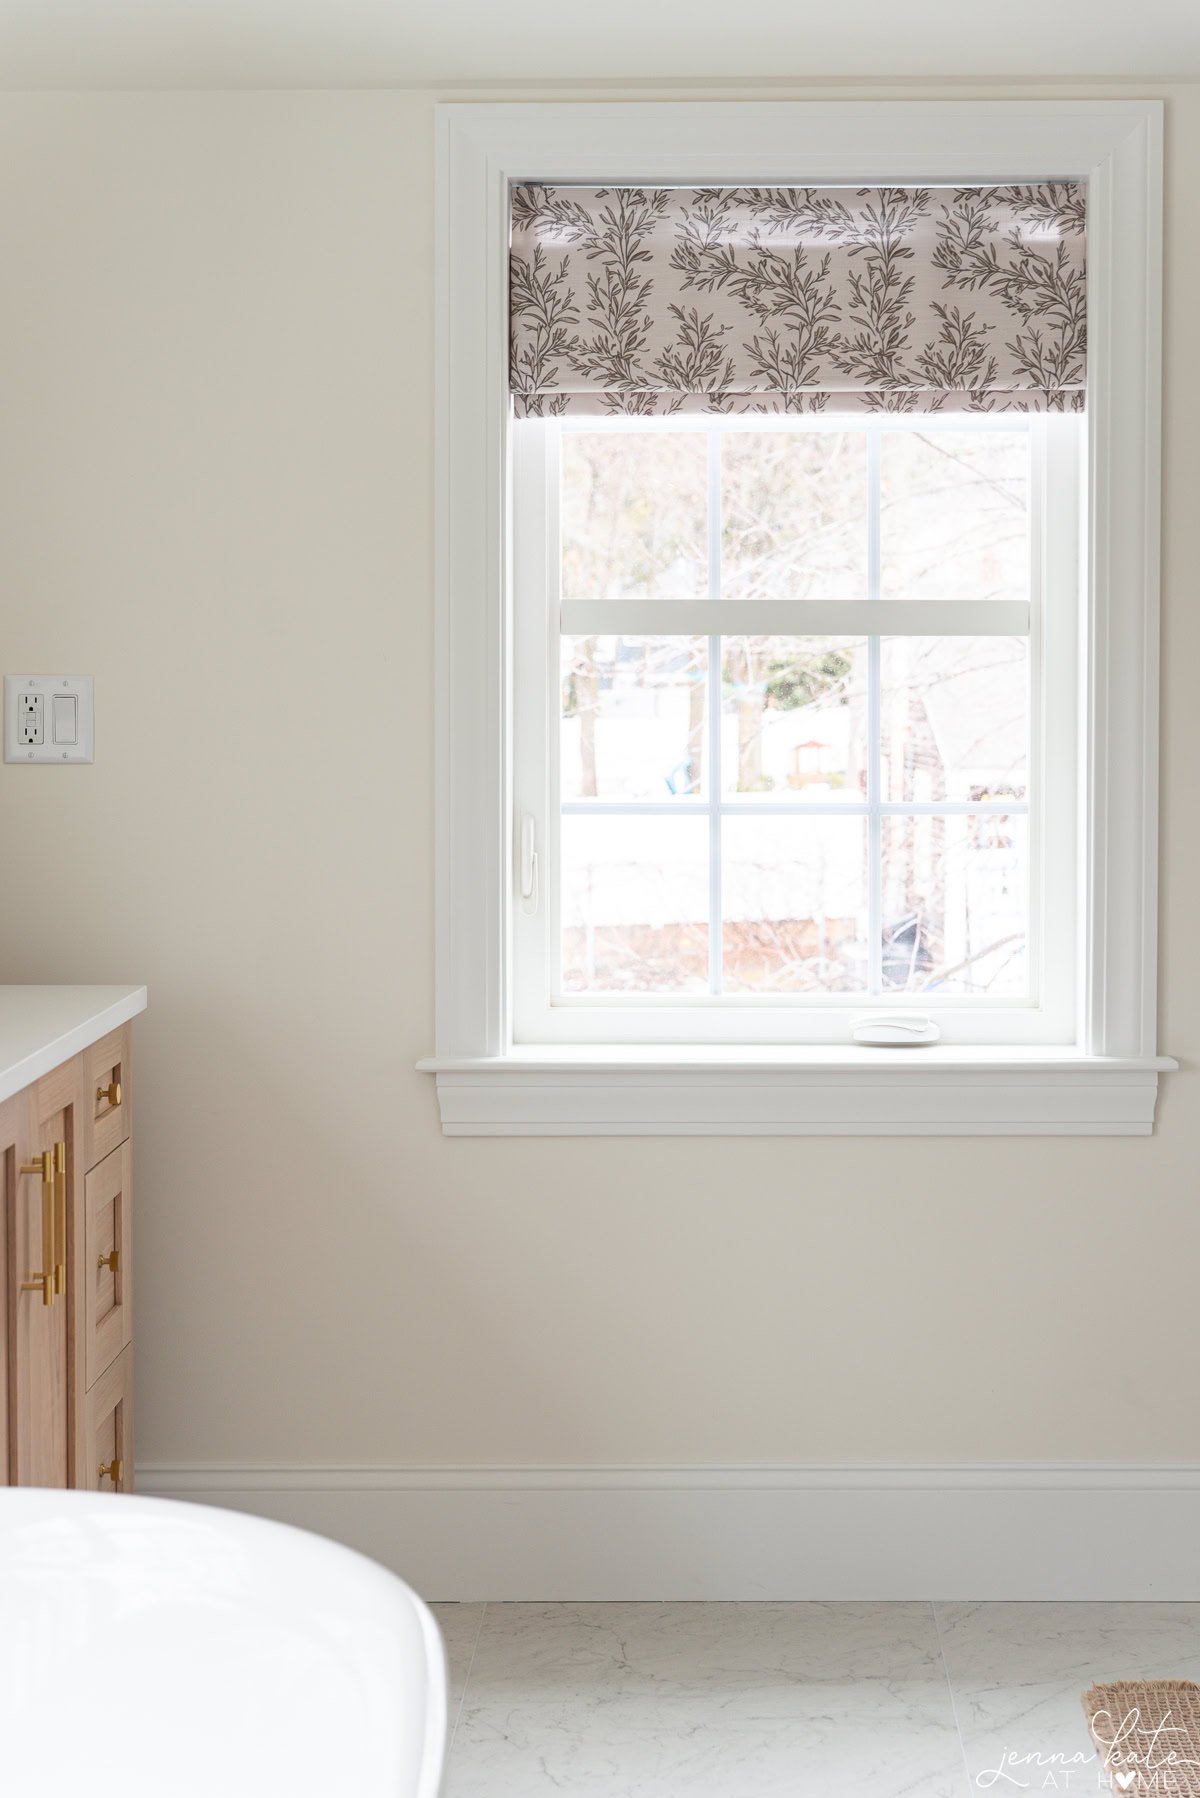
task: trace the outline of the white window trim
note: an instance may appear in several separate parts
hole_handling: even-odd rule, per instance
[[[1177,1064],[1156,1054],[1157,757],[1162,105],[1157,101],[785,102],[445,105],[439,109],[436,476],[437,618],[437,1051],[419,1066],[435,1074],[444,1130],[451,1134],[838,1133],[889,1134],[1145,1134],[1152,1130],[1158,1073]],[[1083,686],[1081,1012],[1076,1043],[1027,1049],[849,1050],[821,1048],[513,1046],[509,990],[512,935],[510,509],[506,310],[509,183],[516,181],[783,182],[801,177],[817,182],[1089,181],[1089,471],[1086,677]]]

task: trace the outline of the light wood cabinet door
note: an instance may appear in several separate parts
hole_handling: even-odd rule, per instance
[[[25,1129],[26,1105],[22,1094],[0,1104],[0,1485],[12,1484],[11,1430],[16,1418],[10,1410],[10,1337],[15,1330],[15,1293],[11,1274],[20,1165],[26,1160]]]
[[[87,1392],[84,1403],[86,1464],[80,1469],[76,1484],[80,1487],[93,1490],[128,1492],[132,1490],[134,1465],[133,1412],[133,1352],[128,1347]]]
[[[89,1388],[132,1339],[131,1190],[131,1144],[126,1141],[86,1174],[84,1182],[84,1240],[78,1277],[84,1288],[85,1333],[84,1340],[85,1385]]]
[[[77,1157],[82,1061],[78,1056],[39,1081],[25,1093],[26,1119],[23,1151],[17,1169],[13,1225],[10,1243],[11,1368],[9,1390],[15,1425],[10,1433],[10,1480],[11,1484],[66,1487],[72,1474],[75,1385],[73,1363],[78,1334],[74,1319],[75,1295],[67,1270],[73,1268],[81,1221]]]

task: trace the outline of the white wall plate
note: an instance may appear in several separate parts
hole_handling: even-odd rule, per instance
[[[94,715],[93,676],[5,675],[4,680],[4,761],[12,763],[92,763],[94,759]]]

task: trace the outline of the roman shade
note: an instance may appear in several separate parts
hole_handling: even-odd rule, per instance
[[[854,411],[920,413],[1081,410],[1086,385],[1086,188],[1080,183],[1049,180],[1029,185],[914,187],[739,187],[675,188],[521,185],[513,187],[510,274],[511,391],[517,416]]]

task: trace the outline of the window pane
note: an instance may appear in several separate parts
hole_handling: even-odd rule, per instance
[[[725,816],[722,821],[723,991],[740,994],[864,991],[867,972],[866,830],[863,820],[852,817]]]
[[[563,432],[561,436],[561,523],[562,597],[569,599],[708,596],[707,515],[707,440],[703,431],[654,431],[634,432]]]
[[[722,714],[721,775],[724,794],[793,796],[799,800],[866,800],[866,734],[867,654],[865,638],[726,637],[722,641]]]
[[[780,431],[726,434],[722,440],[722,596],[730,598],[863,598],[867,590],[867,441],[865,432]]]
[[[920,816],[883,818],[883,981],[885,990],[938,993],[963,998],[980,995],[1025,997],[1028,983],[1027,946],[1029,886],[1025,816]]]
[[[655,800],[701,794],[704,780],[707,639],[681,637],[572,636],[562,638],[561,791],[562,799]]]
[[[882,432],[880,440],[881,508],[881,593],[882,597],[925,598],[1026,599],[1029,591],[1029,438],[1024,431],[929,430]]]
[[[1028,646],[1026,638],[939,638],[884,638],[881,647],[881,797],[890,802],[973,801],[1027,797],[1028,695]]]
[[[620,816],[567,814],[561,820],[562,985],[565,992],[654,993],[705,992],[708,986],[708,823],[706,817]]]

